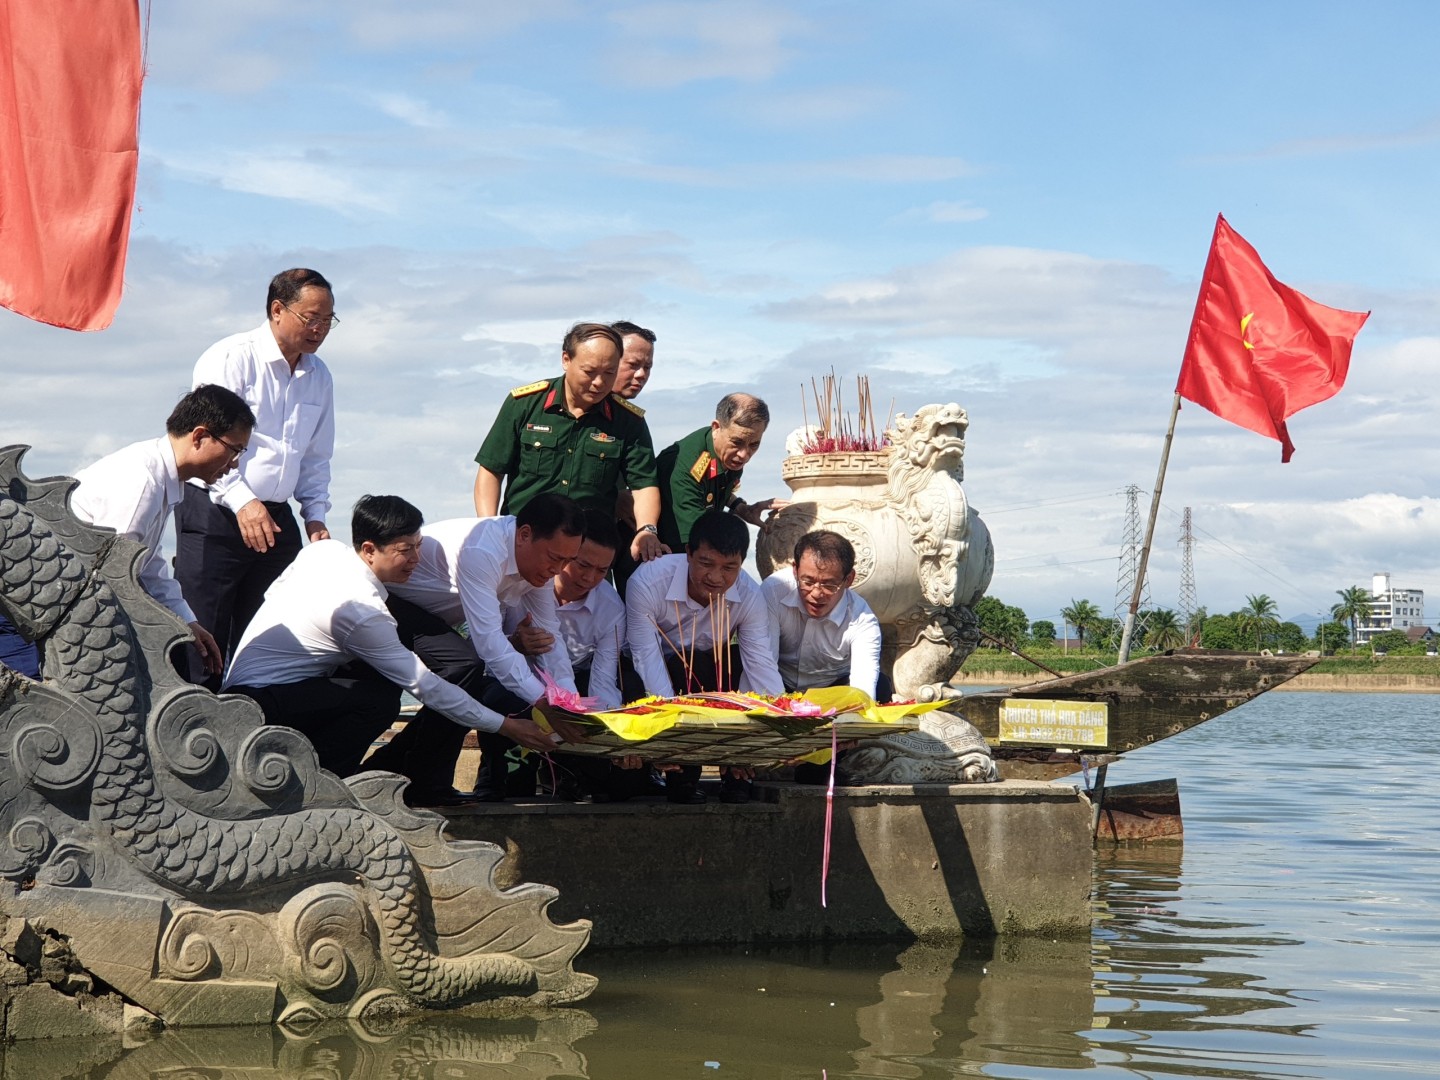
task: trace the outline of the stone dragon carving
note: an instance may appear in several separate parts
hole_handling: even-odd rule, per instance
[[[133,1001],[172,1023],[286,1022],[482,1004],[491,1011],[573,1002],[589,994],[595,979],[572,970],[573,959],[589,938],[588,922],[554,926],[544,914],[556,891],[534,883],[499,890],[492,879],[504,851],[489,843],[447,841],[441,816],[404,806],[401,777],[371,771],[343,782],[318,767],[313,749],[297,731],[264,725],[259,709],[246,699],[214,695],[182,682],[165,657],[187,633],[180,621],[141,591],[135,578],[140,546],[79,522],[68,511],[69,478],[30,481],[18,468],[25,447],[0,448],[0,611],[43,649],[45,680],[38,684],[0,666],[0,912],[25,917],[68,936],[85,965]]]
[[[958,404],[925,404],[912,416],[898,414],[888,432],[890,447],[877,451],[806,455],[795,453],[784,461],[784,474],[794,493],[790,504],[762,531],[756,558],[763,573],[790,562],[794,542],[810,528],[832,529],[850,540],[857,554],[855,589],[868,601],[883,626],[885,659],[898,695],[929,701],[954,693],[945,686],[979,641],[978,621],[971,610],[989,585],[995,560],[988,529],[968,503],[961,485],[968,415]],[[794,437],[786,445],[798,448],[802,440]]]

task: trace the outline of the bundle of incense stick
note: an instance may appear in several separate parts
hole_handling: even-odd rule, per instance
[[[729,644],[732,631],[730,611],[723,594],[709,598],[708,615],[710,622],[712,658],[715,674],[716,690],[723,693],[732,690],[733,672],[730,667]],[[686,675],[686,694],[704,690],[702,682],[696,672],[695,663],[698,646],[699,613],[693,614],[687,642],[681,607],[678,601],[672,601],[676,623],[676,640],[672,640],[657,620],[651,615],[651,622],[667,646],[679,658]]]
[[[716,673],[716,689],[723,694],[734,688],[730,684],[734,673],[730,670],[729,647],[731,633],[730,610],[723,594],[710,597],[709,610],[711,629],[713,661]]]
[[[808,417],[808,402],[802,385],[802,411],[808,436],[800,451],[805,454],[876,451],[888,445],[886,432],[893,417],[894,401],[884,429],[876,425],[868,375],[856,375],[857,407],[853,416],[844,406],[841,382],[833,370],[823,377],[819,385],[811,378],[810,390],[817,412],[817,424],[812,430]]]

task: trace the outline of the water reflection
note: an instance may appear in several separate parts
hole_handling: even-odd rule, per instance
[[[270,1028],[191,1029],[167,1032],[135,1046],[120,1038],[19,1043],[6,1048],[2,1075],[7,1080],[235,1080],[475,1080],[546,1080],[589,1076],[575,1043],[597,1028],[593,1016],[582,1010],[565,1008],[535,1019],[501,1021],[454,1016],[421,1018],[384,1031],[371,1031],[358,1024],[329,1025],[301,1037]]]
[[[1226,916],[1222,907],[1211,917],[1197,915],[1183,890],[1183,850],[1179,844],[1102,848],[1096,853],[1096,920],[1094,933],[1096,1013],[1092,1032],[1098,1062],[1123,1062],[1143,1076],[1157,1069],[1176,1076],[1251,1077],[1318,1075],[1294,1071],[1297,1055],[1308,1055],[1308,1048],[1297,1043],[1292,1054],[1276,1045],[1275,1036],[1306,1036],[1312,1029],[1294,1013],[1270,1016],[1275,1010],[1292,1010],[1304,999],[1295,990],[1271,984],[1260,972],[1277,966],[1273,950],[1304,945],[1303,940]]]
[[[1288,1055],[1276,1052],[1275,1037],[1307,1034],[1307,1024],[1280,1022],[1296,996],[1254,973],[1273,966],[1272,952],[1300,942],[1224,915],[1199,916],[1185,904],[1180,848],[1172,847],[1104,849],[1097,854],[1097,922],[1092,940],[1012,938],[945,944],[836,943],[825,946],[597,953],[585,959],[601,983],[585,1009],[560,1009],[534,1018],[505,1021],[430,1016],[374,1031],[353,1023],[296,1036],[269,1029],[185,1030],[129,1046],[119,1040],[15,1045],[4,1053],[3,1080],[229,1080],[372,1080],[486,1077],[547,1078],[717,1076],[844,1077],[907,1080],[984,1075],[1042,1075],[1097,1068],[1125,1075],[1265,1076],[1298,1074],[1264,1070]]]
[[[1008,939],[951,945],[842,944],[752,949],[586,953],[579,965],[601,979],[586,1008],[504,1023],[441,1016],[386,1032],[328,1030],[293,1039],[270,1031],[169,1033],[143,1046],[100,1040],[36,1043],[5,1048],[0,1080],[189,1080],[193,1078],[415,1080],[473,1077],[776,1080],[835,1078],[1057,1077],[1085,1069],[1102,1079],[1183,1076],[1347,1080],[1440,1075],[1440,971],[1433,959],[1440,933],[1440,849],[1433,830],[1433,787],[1415,780],[1413,762],[1431,760],[1440,744],[1439,697],[1414,702],[1276,695],[1145,752],[1150,775],[1180,775],[1186,788],[1186,846],[1102,848],[1096,852],[1096,921],[1089,940]],[[1387,743],[1350,739],[1337,759],[1335,733],[1352,731],[1382,715]]]

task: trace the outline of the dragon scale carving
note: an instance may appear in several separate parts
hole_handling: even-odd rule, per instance
[[[69,479],[30,482],[18,470],[23,447],[0,449],[0,607],[26,635],[43,644],[45,681],[38,684],[0,667],[0,878],[12,883],[0,909],[43,915],[47,895],[57,911],[67,910],[64,894],[92,890],[164,900],[169,917],[221,901],[252,915],[255,963],[278,941],[300,951],[305,935],[286,934],[277,919],[284,902],[307,886],[354,892],[369,915],[353,925],[372,927],[380,966],[342,1002],[325,985],[330,976],[299,955],[294,979],[251,965],[237,974],[276,977],[281,1000],[326,1015],[348,1014],[378,986],[397,995],[402,1007],[458,1005],[492,998],[572,1001],[588,994],[594,979],[571,970],[570,962],[588,938],[588,923],[555,927],[543,915],[555,891],[537,884],[499,891],[490,878],[503,853],[494,845],[443,840],[443,818],[403,806],[399,778],[368,772],[345,784],[317,767],[313,750],[299,732],[266,726],[253,703],[184,685],[164,659],[185,628],[135,584],[139,545],[77,522],[67,511]],[[436,934],[437,925],[475,923],[490,909],[504,910],[514,924],[488,942]],[[143,1004],[144,988],[118,987]],[[441,909],[465,904],[468,918]]]

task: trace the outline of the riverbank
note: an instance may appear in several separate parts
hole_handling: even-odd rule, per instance
[[[1326,657],[1313,669],[1277,687],[1275,691],[1308,692],[1440,694],[1440,661],[1425,657],[1390,657],[1374,660],[1367,657]],[[1055,677],[1025,661],[1012,657],[973,657],[951,682],[957,686],[1020,687]],[[1096,670],[1114,663],[1116,657],[1099,654],[1072,656],[1039,657],[1045,664],[1066,675]]]

